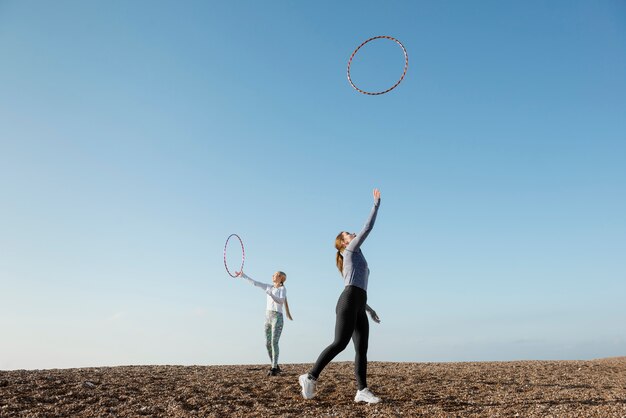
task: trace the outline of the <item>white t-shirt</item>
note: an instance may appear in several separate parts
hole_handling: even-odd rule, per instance
[[[282,286],[278,288],[274,287],[273,284],[267,284],[255,281],[244,273],[243,274],[243,278],[249,281],[251,284],[264,290],[267,296],[267,310],[282,313],[283,311],[283,305],[286,299],[286,288]]]

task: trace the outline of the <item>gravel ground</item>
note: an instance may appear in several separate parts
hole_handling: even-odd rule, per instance
[[[356,392],[352,362],[332,362],[322,374],[314,400],[302,400],[297,378],[309,368],[308,364],[282,364],[283,373],[274,377],[266,377],[266,367],[257,365],[217,366],[129,366],[69,369],[0,371],[0,417],[231,417],[246,416],[371,417],[421,416],[432,417],[626,417],[626,357],[587,361],[536,361],[453,363],[409,363],[369,362],[368,383],[372,391],[384,400],[378,405],[357,404],[352,401]]]

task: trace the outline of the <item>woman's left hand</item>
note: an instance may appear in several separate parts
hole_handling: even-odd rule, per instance
[[[371,317],[374,322],[378,323],[382,322],[381,321],[377,314],[374,310],[370,310],[369,312]]]

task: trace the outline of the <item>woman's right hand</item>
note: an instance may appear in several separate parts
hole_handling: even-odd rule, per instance
[[[381,196],[379,189],[375,188],[373,191],[374,202],[377,204],[380,200],[380,196]]]

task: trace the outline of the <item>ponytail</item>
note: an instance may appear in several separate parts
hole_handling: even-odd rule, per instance
[[[338,250],[336,254],[336,265],[341,275],[342,274],[343,276],[343,257],[340,251]]]
[[[344,236],[344,230],[337,235],[335,242],[335,248],[337,249],[336,258],[336,265],[341,275],[343,276],[343,264],[344,258],[341,252],[345,247],[343,234]]]
[[[285,307],[286,315],[289,320],[293,320],[292,316],[291,315],[287,298],[285,298],[285,302],[284,303]]]

